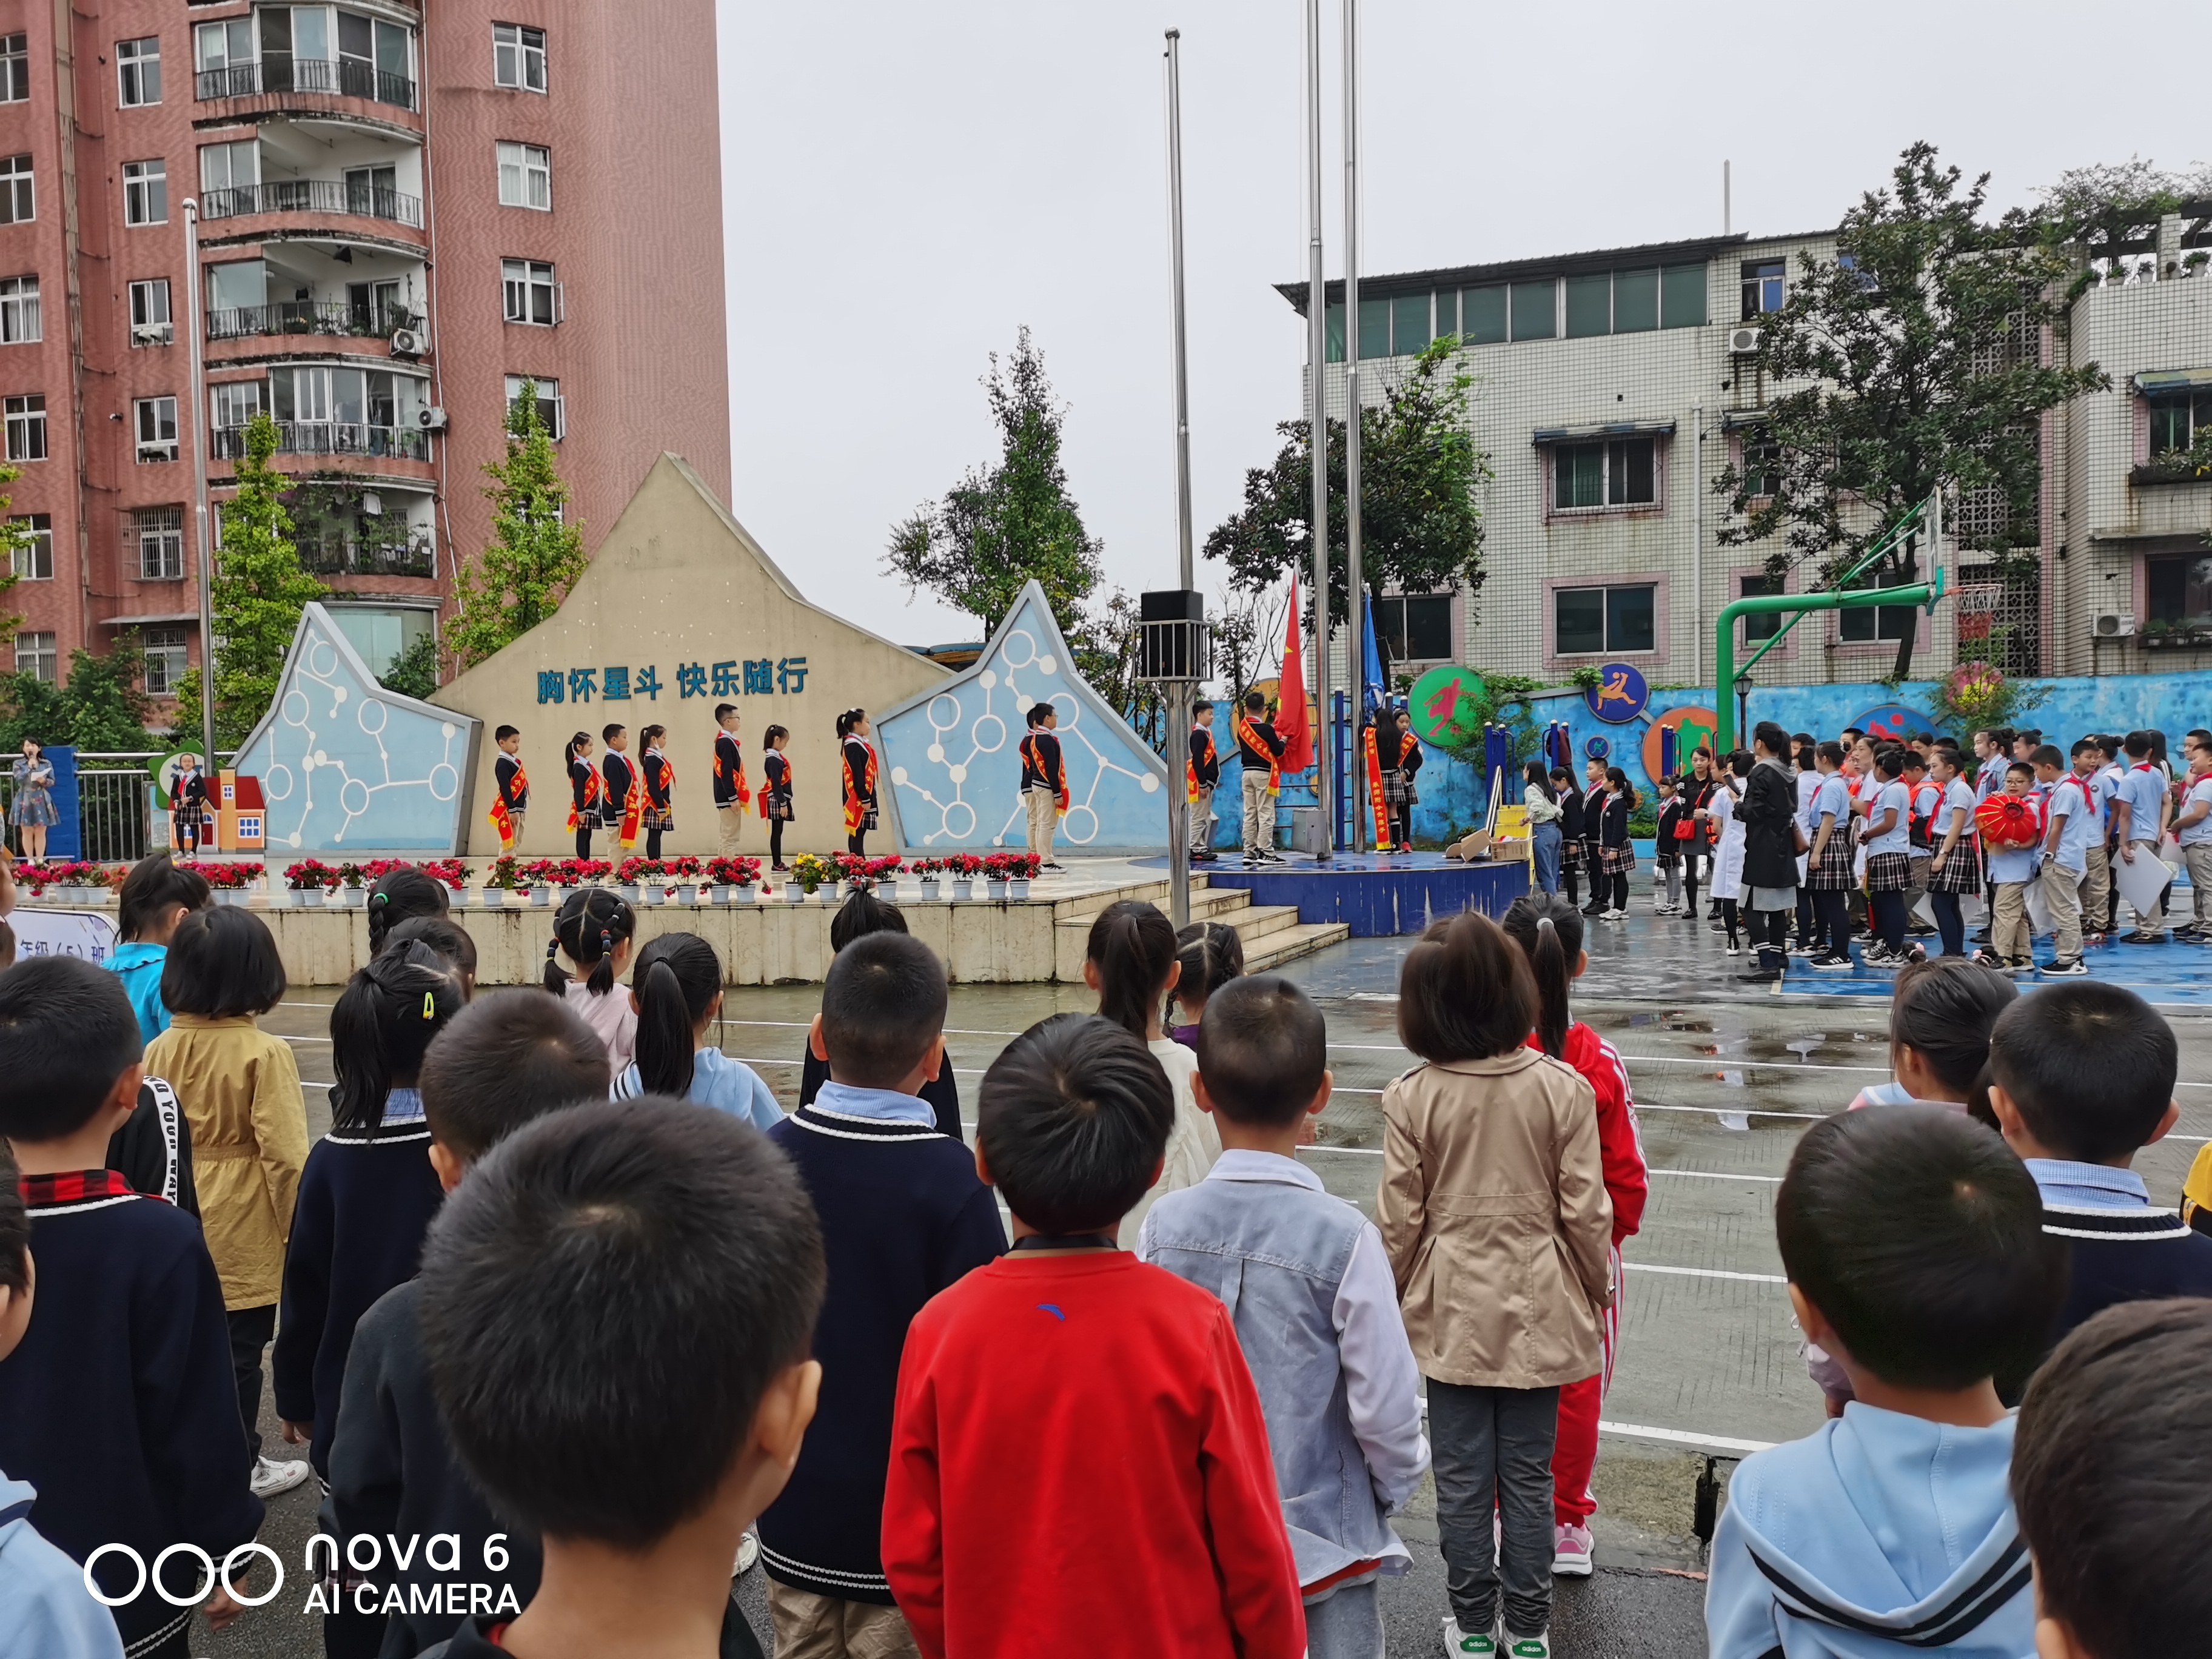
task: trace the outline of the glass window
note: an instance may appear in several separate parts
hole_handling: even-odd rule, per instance
[[[156,36],[119,41],[116,47],[119,103],[125,107],[156,105],[161,101],[159,40]]]
[[[260,90],[251,16],[198,25],[194,33],[198,97],[204,99],[249,95]]]
[[[1606,588],[1607,652],[1648,652],[1656,648],[1656,586],[1638,586]]]
[[[1661,326],[1667,328],[1704,325],[1707,320],[1707,271],[1703,264],[1668,267],[1661,272]]]
[[[1363,297],[1359,307],[1359,356],[1363,361],[1386,357],[1390,355],[1390,301],[1382,298]]]
[[[1556,282],[1549,279],[1534,283],[1516,283],[1510,285],[1511,337],[1516,341],[1553,338],[1557,331],[1556,307]]]
[[[26,154],[0,159],[0,223],[25,222],[34,218],[34,189],[32,156]]]
[[[1763,261],[1746,261],[1741,266],[1742,320],[1750,321],[1766,313],[1778,310],[1783,307],[1785,287],[1785,263],[1782,258]]]
[[[1781,613],[1748,613],[1740,618],[1742,641],[1747,644],[1762,642],[1774,637],[1778,632],[1784,618]],[[1740,577],[1739,598],[1754,598],[1782,594],[1784,591],[1782,580],[1769,575],[1754,574]]]
[[[1656,439],[1633,438],[1610,441],[1556,445],[1553,448],[1554,507],[1557,510],[1647,505],[1656,501]]]
[[[499,201],[503,205],[523,207],[550,211],[550,152],[544,147],[503,142],[497,143]]]
[[[541,28],[495,22],[495,82],[497,86],[543,93],[547,89],[545,35]]]
[[[139,580],[176,580],[184,578],[181,506],[162,506],[136,509],[132,514],[132,533],[135,538],[137,573]]]
[[[1449,595],[1407,596],[1403,601],[1404,618],[1404,659],[1415,660],[1445,660],[1454,656],[1451,635],[1451,599]]]
[[[1431,295],[1426,293],[1396,296],[1391,301],[1392,334],[1391,354],[1401,356],[1413,355],[1426,347],[1431,338]]]
[[[2152,399],[2149,403],[2149,452],[2154,455],[2189,449],[2197,431],[2212,424],[2212,392]]]
[[[167,343],[173,338],[168,278],[132,280],[128,286],[132,345]]]
[[[134,400],[134,419],[137,435],[136,459],[141,463],[172,461],[178,459],[177,420],[177,399],[172,395]]]
[[[179,628],[149,628],[143,635],[145,674],[144,689],[149,695],[174,696],[185,682],[189,669],[186,631]]]
[[[258,141],[250,139],[201,147],[198,154],[203,191],[223,191],[252,187],[258,183]]]
[[[1613,276],[1613,331],[1617,333],[1652,331],[1659,327],[1660,274],[1656,270],[1616,272]]]
[[[1502,286],[1466,289],[1460,292],[1462,335],[1471,343],[1489,343],[1504,342],[1508,337],[1507,313],[1507,289]]]
[[[2146,558],[2145,564],[2148,620],[2194,627],[2212,626],[2212,557],[2194,553]]]
[[[1633,438],[1607,444],[1607,487],[1608,506],[1645,504],[1656,502],[1656,439]]]
[[[211,312],[231,311],[263,307],[267,301],[265,264],[260,259],[219,263],[208,267],[209,306]]]
[[[1325,313],[1325,362],[1344,362],[1345,337],[1344,331],[1344,307],[1340,302],[1328,305]]]
[[[39,280],[34,275],[0,279],[0,343],[35,343],[42,338],[42,320]]]
[[[1606,651],[1606,590],[1601,587],[1560,588],[1554,591],[1554,654],[1599,653]]]
[[[1763,435],[1763,428],[1753,428],[1745,434],[1742,443],[1742,467],[1749,495],[1755,497],[1770,497],[1778,494],[1782,487],[1779,443]]]
[[[295,62],[307,59],[323,64],[336,61],[331,42],[329,10],[320,6],[296,6],[290,9],[291,51]]]
[[[22,32],[0,36],[0,102],[25,101],[30,97],[30,77],[27,34]]]
[[[333,621],[374,674],[380,675],[419,638],[434,632],[435,613],[428,608],[343,604],[328,606]]]
[[[5,459],[9,461],[42,460],[47,458],[46,399],[42,394],[6,397],[0,404],[0,411],[4,411]]]
[[[502,277],[504,318],[508,322],[550,326],[557,322],[554,266],[550,263],[514,259],[502,260]]]
[[[215,385],[210,387],[211,422],[218,430],[243,427],[263,405],[262,381],[245,381]]]
[[[1565,279],[1565,331],[1568,337],[1582,337],[1608,334],[1611,327],[1611,273],[1572,276]]]
[[[58,662],[56,635],[52,631],[18,632],[15,637],[15,672],[51,684],[58,678]]]
[[[534,382],[538,417],[552,438],[557,441],[565,435],[565,406],[558,390],[558,381],[553,379],[509,374],[505,378],[506,395],[511,416],[521,396],[526,383]]]
[[[1602,443],[1559,445],[1554,448],[1555,507],[1559,509],[1596,507],[1605,505],[1604,478],[1606,446]]]
[[[27,532],[29,540],[10,549],[13,575],[23,580],[52,580],[54,576],[51,515],[46,513],[12,516],[8,522],[20,532]]]
[[[157,159],[123,163],[125,225],[143,226],[167,222],[166,161]]]
[[[1871,642],[1904,640],[1917,625],[1917,607],[1886,605],[1842,610],[1838,613],[1840,640],[1851,642]],[[1911,580],[1901,574],[1887,574],[1878,577],[1864,576],[1847,585],[1852,590],[1911,585]]]
[[[1434,297],[1436,310],[1434,333],[1436,338],[1458,335],[1460,331],[1458,312],[1458,294],[1456,289],[1443,289],[1436,291]]]

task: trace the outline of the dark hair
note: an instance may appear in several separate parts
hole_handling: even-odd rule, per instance
[[[1725,770],[1721,781],[1724,786],[1729,787],[1732,797],[1737,793],[1732,786],[1728,784],[1726,774],[1732,773],[1736,779],[1747,780],[1756,763],[1756,757],[1748,751],[1740,749],[1731,751],[1725,760]]]
[[[1901,771],[1924,770],[1927,759],[1919,750],[1909,746],[1900,751],[1899,757]]]
[[[12,927],[3,920],[0,920],[0,969],[12,966],[17,956],[17,937]]]
[[[2033,1365],[2066,1292],[2066,1243],[2043,1232],[2042,1203],[2033,1178],[1997,1134],[1942,1107],[1917,1104],[1837,1115],[1811,1127],[1800,1139],[1777,1198],[1777,1239],[1789,1279],[1832,1325],[1850,1356],[1887,1382],[1901,1387],[1960,1389],[1990,1377],[2018,1379]]]
[[[714,711],[714,716],[718,724],[730,714],[738,711],[738,705],[726,702],[717,704]]]
[[[477,951],[471,936],[447,915],[433,916],[417,915],[399,922],[390,930],[384,949],[389,950],[410,942],[420,940],[443,957],[472,984],[477,966]]]
[[[1574,773],[1568,767],[1554,768],[1549,776],[1555,784],[1564,785],[1557,799],[1572,800],[1579,804],[1583,799],[1583,793],[1576,781]]]
[[[2086,737],[2075,741],[2068,750],[2069,757],[2077,760],[2085,753],[2102,753],[2101,747],[2094,738]]]
[[[1571,1019],[1568,997],[1576,961],[1583,949],[1585,932],[1583,916],[1575,905],[1557,893],[1528,892],[1517,898],[1501,920],[1500,927],[1527,958],[1537,1006],[1534,1027],[1544,1052],[1554,1058],[1561,1058]]]
[[[2033,775],[2033,769],[2027,763],[2014,759],[2006,766],[2005,770],[2007,776],[2017,773],[2032,780]]]
[[[1845,751],[1843,744],[1838,741],[1829,740],[1822,742],[1816,746],[1816,754],[1820,759],[1826,761],[1832,766],[1840,768],[1845,757]]]
[[[589,732],[580,731],[573,734],[563,748],[564,771],[573,771],[574,765],[579,757],[578,750],[580,745],[588,744],[591,741]]]
[[[2187,1566],[2188,1554],[2157,1547],[2156,1540],[2201,1536],[2206,1516],[2203,1458],[2212,1433],[2212,1397],[2201,1384],[2212,1365],[2212,1301],[2191,1297],[2125,1303],[2108,1308],[2069,1333],[2030,1382],[2018,1416],[2009,1479],[2018,1522],[2031,1551],[2041,1614],[2064,1623],[2081,1652],[2091,1641],[2100,1659],[2164,1659],[2196,1650],[2212,1619],[2212,1577]]]
[[[1200,713],[1210,714],[1215,707],[1211,700],[1202,698],[1193,702],[1192,709],[1194,716]]]
[[[1816,767],[1816,746],[1809,737],[1803,734],[1793,734],[1791,741],[1795,750],[1794,762],[1800,770],[1814,770]]]
[[[1905,757],[1909,751],[1894,748],[1886,748],[1878,752],[1876,757],[1876,769],[1882,776],[1888,779],[1895,779],[1900,776],[1905,769]]]
[[[1558,797],[1551,787],[1548,774],[1541,761],[1531,760],[1524,769],[1524,781],[1537,787],[1547,801],[1556,804]]]
[[[2202,727],[2191,729],[2184,734],[2185,742],[2195,744],[2203,748],[2212,748],[2212,730]]]
[[[990,1175],[1012,1212],[1030,1226],[1053,1237],[1111,1230],[1143,1197],[1160,1165],[1174,1121],[1176,1097],[1165,1073],[1142,1041],[1108,1018],[1067,1012],[1042,1020],[1010,1042],[986,1073],[979,1093],[977,1145]]]
[[[710,1109],[649,1097],[641,1101],[585,1104],[528,1122],[489,1150],[446,1204],[429,1232],[421,1271],[421,1336],[434,1395],[456,1454],[503,1516],[544,1536],[593,1540],[635,1553],[707,1507],[742,1453],[763,1394],[780,1372],[806,1359],[826,1281],[821,1233],[805,1190],[783,1155],[750,1124]]]
[[[37,1142],[55,1139],[82,1128],[108,1097],[119,1077],[139,1062],[143,1048],[136,1013],[118,977],[76,957],[36,956],[0,976],[0,1139]]]
[[[2013,741],[2016,744],[2025,743],[2032,749],[2040,744],[2043,735],[2039,728],[2017,728],[2013,733]]]
[[[1429,924],[1402,963],[1396,1029],[1407,1048],[1425,1060],[1439,1063],[1493,1057],[1522,1047],[1534,1026],[1537,1003],[1528,963],[1520,950],[1488,916],[1472,910]]]
[[[1929,757],[1930,765],[1946,765],[1954,773],[1962,770],[1966,763],[1963,755],[1955,746],[1938,744]]]
[[[391,929],[400,922],[417,917],[447,915],[451,908],[447,886],[415,866],[403,865],[386,871],[375,883],[366,901],[370,955],[380,954]]]
[[[1218,922],[1194,922],[1176,933],[1179,972],[1176,987],[1169,994],[1168,1006],[1188,1008],[1202,1006],[1215,991],[1244,974],[1244,955],[1241,936],[1228,924]]]
[[[778,738],[787,738],[789,734],[787,727],[779,724],[770,724],[764,731],[763,743],[763,750],[772,748]]]
[[[2011,1099],[2034,1139],[2060,1158],[2096,1163],[2130,1155],[2147,1143],[2172,1101],[2178,1073],[2178,1043],[2170,1024],[2136,993],[2106,981],[2051,986],[2008,1008],[1996,1021],[1990,1039],[1990,1063],[1994,1080]]]
[[[1096,967],[1101,984],[1099,1014],[1121,1024],[1143,1042],[1162,1007],[1164,985],[1178,957],[1178,937],[1165,915],[1150,902],[1121,899],[1101,911],[1090,929],[1086,943],[1086,960]]]
[[[648,725],[641,728],[640,733],[640,744],[647,748],[656,746],[657,740],[665,737],[666,728],[664,724],[656,723]]]
[[[467,1161],[472,1162],[521,1124],[561,1107],[607,1098],[611,1079],[607,1048],[595,1031],[565,1000],[501,991],[486,996],[461,1010],[435,1034],[422,1060],[418,1085],[433,1138]]]
[[[5,1139],[0,1139],[0,1288],[18,1295],[28,1288],[30,1226],[26,1205],[20,1189],[20,1171]]]
[[[1786,758],[1790,752],[1789,734],[1779,724],[1771,720],[1762,720],[1753,726],[1752,736],[1753,744],[1765,746],[1771,754],[1779,758]]]
[[[855,939],[834,957],[825,979],[821,1010],[823,1042],[833,1079],[855,1087],[896,1087],[925,1057],[942,1033],[948,1002],[947,978],[943,963],[927,945],[903,933],[879,932]]]
[[[836,734],[841,740],[850,733],[854,724],[858,720],[865,717],[865,709],[855,708],[842,712],[836,719]]]
[[[1308,1110],[1327,1073],[1327,1030],[1322,1013],[1293,981],[1274,974],[1237,978],[1208,1001],[1197,1036],[1198,1070],[1214,1109],[1231,1122],[1279,1127],[1296,1123]]]
[[[563,899],[547,951],[543,984],[547,991],[564,996],[571,978],[556,960],[558,953],[564,951],[580,969],[587,969],[586,988],[594,994],[605,995],[614,989],[613,955],[617,943],[634,937],[636,918],[630,904],[605,888],[583,887],[574,890]]]
[[[615,736],[626,732],[627,729],[626,726],[619,722],[610,722],[602,728],[601,741],[611,744]]]
[[[259,917],[240,907],[221,907],[190,913],[180,921],[164,958],[160,986],[161,1000],[172,1012],[216,1018],[263,1015],[281,1003],[289,981],[285,968],[270,931]]]
[[[1048,699],[1042,699],[1036,702],[1032,703],[1025,714],[1025,720],[1028,726],[1033,728],[1042,724],[1044,719],[1057,711]]]
[[[495,733],[495,743],[502,742],[511,737],[517,737],[520,735],[518,728],[511,724],[502,724],[496,727]]]
[[[1266,706],[1266,699],[1263,694],[1256,690],[1249,690],[1243,697],[1243,707],[1248,712],[1262,711]]]
[[[2062,770],[2066,769],[2067,757],[2056,745],[2047,744],[2038,746],[2028,758],[2033,766],[2047,766]]]
[[[1997,1018],[2019,997],[2018,988],[2010,979],[1970,958],[1946,955],[1910,965],[1895,979],[1890,1026],[1891,1044],[1914,1048],[1942,1084],[1966,1095],[1976,1120],[1992,1124],[1986,1101],[1990,1031]]]
[[[855,939],[878,932],[908,933],[909,930],[902,912],[895,905],[877,897],[872,890],[862,886],[848,896],[832,918],[830,927],[830,941],[834,954]]]
[[[179,868],[167,850],[144,858],[134,864],[125,878],[119,891],[118,933],[123,942],[135,941],[156,924],[161,914],[179,905],[190,911],[207,908],[213,900],[210,883],[198,872]]]
[[[1607,782],[1632,811],[1639,805],[1638,793],[1620,767],[1608,767],[1606,775]]]
[[[693,1079],[696,1032],[717,1004],[723,987],[721,963],[710,945],[696,934],[673,931],[655,936],[641,949],[635,960],[632,983],[640,1007],[635,1041],[635,1061],[644,1092],[684,1098]]]
[[[2152,746],[2152,735],[2148,731],[2138,729],[2127,733],[2122,744],[2125,752],[2130,756],[2146,757],[2150,753]]]
[[[410,942],[395,946],[354,973],[333,1007],[330,1023],[334,1081],[329,1097],[333,1130],[374,1136],[382,1126],[386,1095],[404,1079],[416,1079],[432,1038],[465,1006],[459,975],[453,965],[426,943]]]

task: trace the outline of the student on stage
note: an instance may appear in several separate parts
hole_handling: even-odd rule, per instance
[[[713,795],[717,815],[718,856],[734,857],[742,852],[742,826],[751,796],[739,739],[739,710],[736,704],[723,702],[715,708],[717,732],[714,744]]]
[[[769,725],[763,736],[763,784],[757,798],[758,813],[769,824],[771,872],[782,874],[789,869],[783,858],[782,839],[785,824],[794,820],[792,763],[785,751],[790,738],[787,728],[781,725]]]
[[[604,784],[601,807],[601,823],[618,843],[611,854],[628,854],[634,847],[643,814],[643,795],[639,772],[628,752],[629,739],[625,726],[611,722],[603,728],[602,738],[605,750],[601,764]]]
[[[1242,769],[1241,788],[1243,810],[1242,836],[1244,863],[1248,866],[1283,861],[1273,846],[1274,811],[1280,788],[1280,761],[1287,745],[1267,717],[1267,700],[1257,691],[1247,692],[1235,727]]]
[[[199,851],[205,826],[207,787],[204,775],[198,770],[198,757],[188,751],[179,757],[178,770],[169,788],[172,804],[172,849],[180,856],[192,857]]]
[[[1028,848],[1044,870],[1057,871],[1063,867],[1054,860],[1054,839],[1060,818],[1068,809],[1070,796],[1064,757],[1054,732],[1058,714],[1053,702],[1047,699],[1032,704],[1026,714],[1028,731],[1019,745],[1021,765],[1020,792],[1026,809]]]
[[[647,836],[647,858],[657,860],[661,857],[661,838],[664,832],[675,830],[672,811],[673,769],[665,754],[666,727],[655,723],[642,729],[639,738],[643,750],[639,769],[644,799],[641,822]]]
[[[488,817],[500,836],[501,855],[512,854],[519,845],[528,805],[530,785],[519,755],[521,739],[518,727],[502,724],[495,733],[497,753],[494,759],[495,799]]]
[[[575,836],[575,857],[581,860],[590,859],[592,831],[598,826],[603,788],[599,770],[590,760],[593,743],[588,732],[577,732],[564,747],[563,762],[571,788],[572,802],[566,825]]]
[[[1194,726],[1189,736],[1186,770],[1187,798],[1188,805],[1188,844],[1192,863],[1211,863],[1218,859],[1212,845],[1216,821],[1212,808],[1213,794],[1219,783],[1220,764],[1212,734],[1213,704],[1201,700],[1193,706]]]
[[[1411,714],[1403,710],[1382,717],[1378,736],[1378,755],[1391,848],[1403,852],[1411,848],[1411,811],[1419,800],[1415,781],[1423,763],[1420,743],[1411,729]]]
[[[841,749],[843,790],[843,821],[848,837],[848,851],[854,856],[866,856],[865,839],[867,833],[877,827],[878,817],[877,756],[868,739],[872,728],[864,709],[855,708],[839,715],[836,728]]]

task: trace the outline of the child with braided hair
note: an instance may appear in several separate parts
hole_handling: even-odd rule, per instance
[[[637,1013],[627,994],[617,994],[616,982],[629,963],[636,925],[633,907],[604,887],[573,889],[562,902],[547,951],[543,985],[547,991],[566,999],[606,1044],[611,1070],[618,1077],[634,1060]],[[580,981],[559,964],[564,953],[583,976]]]

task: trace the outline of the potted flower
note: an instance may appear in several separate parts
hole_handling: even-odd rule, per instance
[[[971,896],[974,878],[982,870],[983,860],[975,854],[963,853],[951,855],[943,862],[951,879],[951,899],[957,902],[968,900]]]
[[[940,876],[945,868],[945,861],[937,859],[924,858],[916,860],[911,867],[919,878],[921,900],[926,902],[937,902],[940,895]]]
[[[465,902],[467,876],[466,866],[459,858],[427,860],[416,866],[433,879],[446,886],[457,902]]]
[[[1033,853],[1008,854],[1009,865],[1008,897],[1018,901],[1027,900],[1030,882],[1038,875],[1042,864],[1042,857]]]
[[[787,887],[787,897],[795,899],[811,899],[826,883],[834,883],[837,873],[832,864],[816,854],[802,854],[793,861]]]
[[[618,896],[634,905],[642,902],[644,883],[650,875],[657,872],[658,866],[654,861],[636,856],[623,858],[614,872],[614,880]]]
[[[897,876],[907,867],[903,858],[896,855],[883,855],[866,860],[866,876],[871,882],[884,884],[890,889],[892,896],[896,896]]]
[[[366,882],[371,878],[362,865],[346,860],[336,867],[337,880],[327,891],[327,902],[348,908],[361,908],[365,906],[367,896]]]
[[[286,904],[291,907],[299,907],[320,899],[335,877],[335,872],[318,860],[306,860],[290,865],[283,872]]]
[[[745,904],[757,903],[761,866],[758,860],[740,856],[719,856],[708,860],[707,869],[715,902]]]
[[[248,902],[250,885],[261,875],[264,866],[258,863],[230,862],[210,866],[206,872],[219,903],[242,907]],[[101,883],[105,885],[105,872],[100,872]]]
[[[574,860],[580,884],[606,884],[616,868],[611,860],[600,859]]]
[[[698,883],[703,870],[702,861],[696,856],[683,855],[663,861],[663,872],[673,883],[674,902],[690,906],[698,902]]]
[[[493,860],[486,868],[483,890],[483,902],[486,906],[502,905],[507,894],[516,890],[520,884],[518,859],[513,854],[502,854]]]
[[[993,902],[1002,902],[1007,898],[1012,860],[1014,855],[1002,852],[995,852],[985,856],[982,861],[987,897]]]

